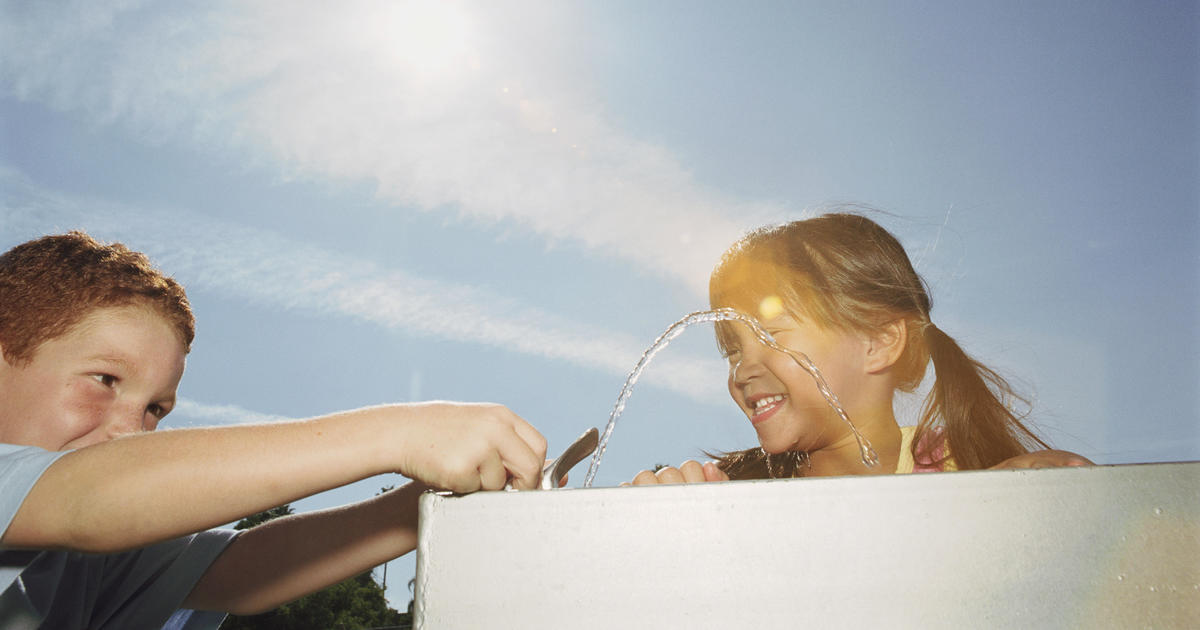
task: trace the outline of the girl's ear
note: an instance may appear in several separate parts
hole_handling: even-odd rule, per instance
[[[879,373],[891,367],[899,360],[907,344],[907,327],[904,319],[898,318],[881,326],[878,330],[869,336],[865,365],[868,373]]]

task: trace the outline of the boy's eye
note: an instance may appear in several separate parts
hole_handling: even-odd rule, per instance
[[[117,377],[110,374],[97,373],[91,375],[93,378],[106,387],[112,388],[118,381]]]

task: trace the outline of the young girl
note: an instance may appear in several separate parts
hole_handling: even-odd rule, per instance
[[[930,319],[932,300],[898,240],[874,221],[854,214],[833,214],[755,230],[733,245],[710,276],[710,301],[713,308],[730,307],[754,316],[779,344],[808,355],[843,405],[850,422],[838,415],[820,393],[812,377],[791,356],[763,345],[744,323],[718,322],[717,341],[730,365],[728,385],[731,396],[753,424],[762,448],[727,454],[702,466],[694,461],[637,475],[634,484],[667,483],[790,476],[814,476],[1077,465],[1092,463],[1078,455],[1052,449],[1024,425],[1008,403],[1021,400],[998,374],[971,358]],[[911,391],[919,385],[931,360],[937,376],[916,427],[900,427],[892,411],[895,390]],[[866,444],[877,454],[878,464],[868,467]]]

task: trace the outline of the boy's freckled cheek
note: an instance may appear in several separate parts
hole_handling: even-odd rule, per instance
[[[84,435],[99,427],[102,423],[104,410],[103,406],[105,395],[94,391],[95,387],[89,387],[87,383],[69,386],[68,394],[63,401],[62,416],[61,420],[64,431],[70,433],[72,438]]]

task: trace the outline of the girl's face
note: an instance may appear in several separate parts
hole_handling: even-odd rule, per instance
[[[176,390],[184,370],[186,350],[173,328],[151,308],[139,305],[97,308],[66,333],[39,346],[28,363],[13,365],[0,357],[0,442],[37,446],[51,451],[75,449],[109,440],[123,434],[153,430],[175,404]]]
[[[811,375],[787,354],[771,349],[759,342],[750,329],[743,324],[731,323],[727,357],[730,367],[728,386],[731,396],[753,424],[762,447],[768,454],[792,450],[815,451],[845,439],[851,432],[820,393]],[[806,318],[783,311],[760,319],[762,326],[780,345],[807,355],[817,367],[852,419],[858,402],[856,394],[861,388],[866,371],[864,363],[868,344],[866,337],[825,328]]]

